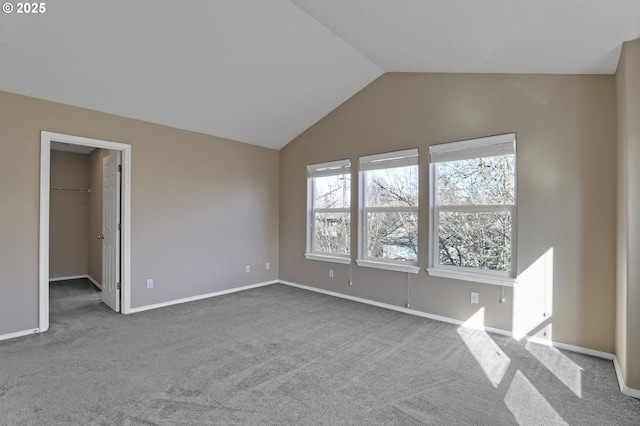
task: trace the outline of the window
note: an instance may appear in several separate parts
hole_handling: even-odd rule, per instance
[[[514,285],[515,263],[516,181],[515,133],[431,146],[431,204],[432,238],[430,246],[430,274],[493,284]]]
[[[416,273],[418,272],[418,189],[419,175],[418,166],[418,149],[360,157],[360,203],[359,252],[358,265]]]
[[[307,251],[304,256],[308,259],[330,261],[346,264],[350,263],[350,229],[351,225],[350,214],[351,184],[350,159],[332,162],[312,165],[307,166],[308,176],[307,239]]]

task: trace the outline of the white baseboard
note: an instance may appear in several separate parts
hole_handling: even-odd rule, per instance
[[[136,313],[168,306],[190,302],[204,299],[223,295],[237,292],[278,283],[277,279],[272,281],[264,282],[241,287],[209,293],[206,294],[179,299],[169,301],[130,309],[129,313]]]
[[[412,309],[366,299],[326,290],[281,280],[279,282],[286,285],[332,296],[349,300],[375,306],[412,315],[435,320],[456,325],[463,325],[465,322],[451,318]],[[512,337],[512,333],[505,330],[485,326],[481,328],[482,330],[496,334]]]
[[[40,332],[40,328],[36,328],[34,329],[30,329],[18,332],[11,333],[2,335],[0,335],[0,341],[5,340],[21,337],[38,333]]]
[[[98,281],[91,277],[92,276],[87,275],[86,278],[94,284],[98,289],[102,290],[102,286]]]
[[[622,373],[621,367],[616,356],[615,355],[613,361],[615,370],[618,380],[621,392],[626,395],[640,400],[640,390],[632,388],[626,387]]]
[[[49,278],[49,282],[53,282],[69,280],[80,279],[84,278],[88,278],[88,275],[85,274],[83,275],[68,276],[62,277]]]
[[[291,282],[280,280],[281,284],[349,300],[379,307],[417,316],[431,319],[456,325],[464,325],[463,321],[458,320],[451,318],[384,303],[362,298],[347,295],[340,293],[303,285]],[[624,382],[616,355],[609,353],[595,350],[545,339],[533,336],[524,336],[525,339],[534,343],[546,345],[582,354],[613,361],[617,377],[621,391],[625,395],[640,399],[640,390],[627,387]],[[514,337],[513,333],[509,331],[485,326],[481,328],[484,331],[509,337]]]
[[[582,347],[563,343],[541,338],[534,336],[525,336],[524,338],[528,341],[539,344],[544,345],[551,346],[555,348],[566,350],[595,357],[613,361],[615,357],[614,354]]]
[[[81,279],[88,279],[94,285],[99,289],[102,290],[102,288],[101,284],[89,275],[85,274],[86,275],[81,275],[62,277],[51,278],[50,277],[49,282],[56,282],[68,280]]]
[[[628,396],[638,399],[640,399],[640,390],[632,388],[626,386],[618,360],[615,354],[599,351],[581,347],[543,339],[536,337],[529,337],[526,339],[535,343],[552,346],[559,349],[563,349],[569,351],[588,355],[612,361],[613,363],[621,393]]]

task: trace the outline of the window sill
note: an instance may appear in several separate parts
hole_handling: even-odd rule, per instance
[[[361,259],[357,259],[356,262],[358,266],[369,267],[373,268],[389,270],[401,272],[406,272],[415,274],[419,274],[418,273],[420,269],[417,265],[405,265],[393,263],[381,262]]]
[[[516,279],[512,277],[500,276],[495,276],[488,274],[477,273],[464,271],[457,271],[432,268],[428,268],[427,271],[430,276],[449,278],[486,284],[496,285],[508,287],[515,287]]]
[[[303,254],[307,260],[312,260],[330,262],[344,264],[350,264],[352,259],[345,257],[333,256],[308,253]]]

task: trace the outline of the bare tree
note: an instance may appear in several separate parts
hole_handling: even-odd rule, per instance
[[[367,172],[366,203],[369,208],[366,219],[368,240],[367,245],[369,257],[411,261],[417,260],[418,244],[417,237],[418,207],[418,166],[405,166]]]
[[[514,157],[510,155],[447,162],[437,164],[437,176],[438,192],[437,196],[439,232],[439,264],[461,266],[482,269],[509,271],[511,267],[511,238],[512,232],[511,211],[508,207],[495,209],[495,206],[513,206],[515,202],[515,176]]]
[[[350,177],[346,175],[334,175],[336,176],[319,177],[314,179],[314,206],[322,210],[314,215],[314,251],[337,254],[350,254],[350,215],[348,211],[350,204]],[[338,211],[330,211],[334,208]]]

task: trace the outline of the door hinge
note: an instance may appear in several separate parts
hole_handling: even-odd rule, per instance
[[[117,227],[118,231],[121,231],[121,224],[119,223]]]
[[[122,172],[122,165],[118,165],[118,172]]]
[[[121,290],[121,284],[119,281],[117,284],[117,290]]]

